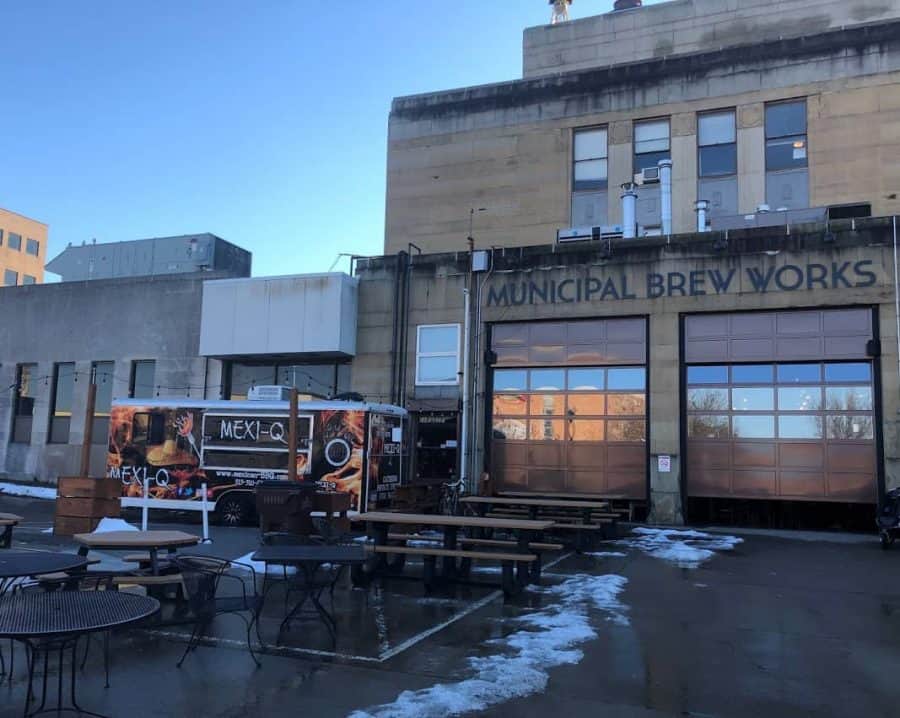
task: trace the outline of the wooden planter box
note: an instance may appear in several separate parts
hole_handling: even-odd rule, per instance
[[[89,477],[58,477],[57,492],[58,497],[75,498],[85,498],[118,499],[122,492],[122,485],[119,481],[111,479],[100,479]]]
[[[54,534],[64,536],[79,533],[87,533],[94,530],[103,517],[120,517],[121,506],[119,499],[121,492],[121,485],[117,480],[77,477],[60,477],[58,481],[54,528]]]

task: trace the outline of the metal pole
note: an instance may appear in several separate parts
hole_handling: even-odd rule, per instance
[[[148,515],[149,509],[148,505],[149,487],[149,478],[145,478],[143,482],[142,520],[142,530],[147,532],[148,524]]]
[[[93,421],[96,399],[96,392],[97,388],[93,377],[89,386],[85,419],[85,425],[82,449],[81,453],[80,476],[85,477],[89,475],[90,469],[90,456],[93,434]]]
[[[201,484],[202,497],[201,495],[202,509],[202,525],[203,543],[210,543],[209,532],[209,522],[208,513],[209,513],[207,497],[207,485],[205,482]]]
[[[298,390],[292,386],[290,396],[288,442],[289,453],[288,462],[288,481],[293,482],[297,481],[297,468],[296,464],[297,448],[298,395]]]

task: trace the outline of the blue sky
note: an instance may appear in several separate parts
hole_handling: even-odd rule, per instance
[[[89,2],[32,0],[0,3],[0,27],[5,28],[0,64],[0,205],[50,224],[49,259],[71,242],[120,240],[210,231],[253,251],[255,276],[328,270],[339,252],[380,254],[383,242],[386,129],[391,97],[521,77],[522,30],[549,20],[549,5],[542,0],[349,0],[330,2],[323,0],[96,0]],[[613,0],[578,0],[571,11],[577,17],[608,11]]]

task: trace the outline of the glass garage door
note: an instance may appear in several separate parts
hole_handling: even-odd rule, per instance
[[[603,495],[646,499],[646,448],[647,426],[646,369],[642,366],[617,366],[613,367],[528,368],[496,369],[493,376],[492,425],[492,473],[500,490]]]
[[[687,366],[686,395],[687,447],[687,478],[689,495],[696,497],[750,498],[871,503],[876,500],[877,486],[873,371],[871,362],[830,362]]]

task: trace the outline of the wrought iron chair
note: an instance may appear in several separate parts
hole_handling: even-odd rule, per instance
[[[235,615],[242,619],[246,626],[247,648],[257,667],[261,665],[252,647],[251,634],[254,623],[258,622],[261,599],[256,587],[256,572],[251,565],[235,561],[205,556],[179,556],[172,560],[182,577],[193,628],[187,647],[176,665],[180,668],[189,653],[198,646],[206,631],[217,615]],[[219,595],[223,580],[232,581],[241,591],[233,595]],[[249,581],[236,574],[236,570],[250,573]]]

